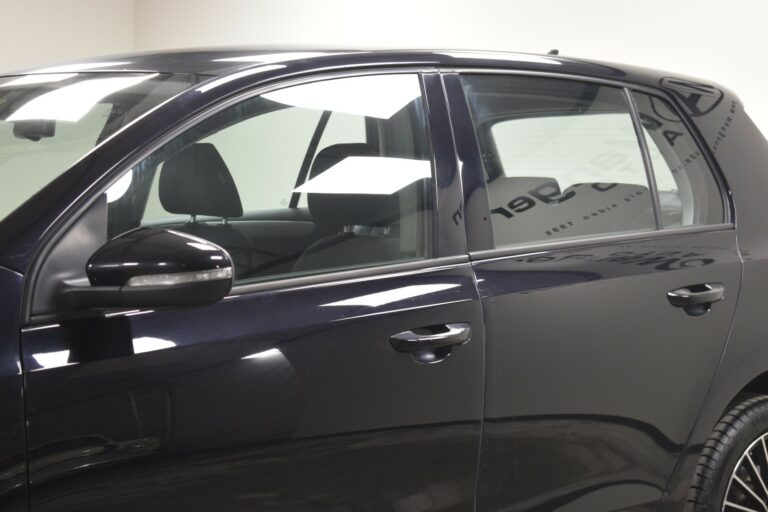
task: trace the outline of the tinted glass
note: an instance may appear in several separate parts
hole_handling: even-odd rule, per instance
[[[662,223],[664,227],[716,224],[724,221],[723,201],[719,189],[705,158],[684,123],[669,102],[661,98],[642,93],[634,93],[650,155],[659,193]]]
[[[42,73],[12,77],[0,77],[0,184],[0,220],[80,159],[101,141],[141,115],[191,85],[190,78],[186,76],[151,73]]]
[[[576,81],[544,78],[477,75],[462,78],[473,118],[487,176],[492,225],[496,246],[501,246],[616,233],[655,229],[653,205],[641,151],[623,91],[617,88]]]
[[[196,235],[224,247],[235,260],[237,280],[259,280],[402,261],[428,257],[431,244],[431,216],[432,170],[426,135],[425,116],[418,76],[409,74],[359,77],[323,81],[282,89],[243,101],[218,113],[179,136],[142,161],[111,188],[108,194],[110,237],[140,226],[161,226]]]

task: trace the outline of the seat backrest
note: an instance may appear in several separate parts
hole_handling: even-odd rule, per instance
[[[308,193],[308,206],[318,228],[327,230],[328,234],[309,246],[301,255],[294,266],[294,271],[302,271],[343,266],[354,266],[397,259],[401,250],[396,226],[400,217],[398,193],[386,194],[319,193]],[[310,180],[325,172],[332,172],[333,166],[351,156],[378,157],[377,152],[364,144],[338,144],[323,149],[316,157],[310,173]]]
[[[160,172],[159,183],[159,198],[164,209],[174,214],[203,215],[226,218],[243,216],[241,200],[233,179],[223,159],[214,145],[207,143],[194,143],[175,154],[164,163]],[[204,222],[188,222],[182,225],[172,227],[176,230],[203,238],[224,248],[231,256],[235,265],[236,276],[240,276],[254,266],[263,263],[263,259],[255,256],[253,243],[243,234],[230,225],[211,225]]]
[[[397,193],[387,195],[381,194],[317,193],[307,193],[307,204],[316,224],[318,231],[324,234],[328,234],[343,231],[344,226],[385,226],[396,222],[400,215],[399,208],[399,197]],[[309,181],[330,169],[348,157],[375,157],[379,154],[367,145],[359,144],[338,144],[327,147],[320,151],[315,158],[309,174]]]

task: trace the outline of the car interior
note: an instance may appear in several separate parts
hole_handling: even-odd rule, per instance
[[[367,189],[362,193],[350,193],[344,184],[338,185],[338,191],[296,192],[302,185],[311,182],[350,157],[361,167],[375,158],[397,163],[398,159],[417,160],[429,166],[429,151],[425,135],[418,130],[424,126],[424,113],[420,98],[412,101],[388,119],[364,117],[365,142],[339,143],[319,147],[329,116],[320,116],[311,138],[304,147],[291,149],[306,155],[300,168],[294,169],[295,187],[290,193],[290,203],[281,208],[244,209],[236,179],[227,163],[227,157],[211,141],[211,135],[249,118],[288,107],[264,98],[255,98],[232,110],[223,112],[207,120],[154,153],[131,170],[130,185],[123,194],[108,204],[109,239],[140,226],[163,227],[209,240],[228,251],[234,262],[236,280],[258,280],[285,274],[303,274],[338,268],[350,268],[427,257],[431,247],[431,180],[427,177],[414,180],[391,194]],[[156,218],[145,215],[149,198],[156,193],[167,216]],[[361,168],[360,183],[348,186],[365,188],[365,174]],[[270,169],[249,169],[256,173],[268,173]],[[260,144],[254,141],[254,152]]]

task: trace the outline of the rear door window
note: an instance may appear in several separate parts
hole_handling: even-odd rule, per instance
[[[462,78],[485,166],[494,239],[496,247],[609,234],[654,230],[656,226],[651,189],[628,104],[623,89],[587,82],[549,78],[491,75],[469,75]]]
[[[718,224],[724,222],[724,204],[720,190],[705,157],[683,121],[669,102],[657,96],[636,92],[632,94],[639,113],[650,156],[659,194],[662,226],[666,228],[686,226]]]

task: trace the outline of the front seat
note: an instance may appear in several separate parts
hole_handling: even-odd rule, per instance
[[[234,262],[236,276],[241,275],[259,262],[253,262],[255,248],[247,237],[227,223],[228,219],[243,216],[243,211],[240,197],[233,179],[223,159],[214,145],[207,143],[196,143],[186,147],[165,161],[160,172],[159,183],[159,197],[162,207],[169,213],[191,215],[190,221],[180,226],[173,226],[174,230],[187,233],[213,242],[228,251]],[[223,219],[222,223],[211,224],[197,221],[197,215],[219,217]]]
[[[352,267],[400,259],[399,221],[400,215],[399,197],[397,192],[389,195],[369,194],[322,193],[307,193],[308,207],[318,229],[326,235],[309,246],[299,257],[292,270],[297,272],[339,267]],[[309,176],[310,180],[328,170],[346,158],[352,156],[377,157],[377,153],[365,144],[336,144],[323,149],[316,157]]]

